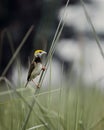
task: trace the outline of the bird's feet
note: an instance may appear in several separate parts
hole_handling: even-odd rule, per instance
[[[45,71],[46,69],[45,65],[44,67],[43,65],[42,70]]]
[[[32,80],[36,87],[39,88],[40,88],[40,84],[38,82],[38,84],[33,81],[35,80]]]
[[[37,89],[41,88],[40,87],[40,84],[39,83],[36,85]]]

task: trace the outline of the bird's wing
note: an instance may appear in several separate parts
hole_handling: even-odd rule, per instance
[[[32,61],[31,65],[30,66],[28,74],[27,81],[31,80],[30,79],[31,74],[36,65],[36,62]]]

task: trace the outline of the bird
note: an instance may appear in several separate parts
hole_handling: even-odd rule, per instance
[[[34,54],[33,59],[30,65],[27,77],[27,81],[25,85],[26,88],[28,84],[30,81],[33,81],[37,87],[38,89],[39,87],[40,86],[36,84],[33,80],[34,79],[39,75],[40,75],[40,74],[43,69],[44,72],[46,68],[44,68],[46,67],[42,65],[42,62],[41,57],[45,54],[47,54],[47,52],[42,50],[38,50],[34,51]]]

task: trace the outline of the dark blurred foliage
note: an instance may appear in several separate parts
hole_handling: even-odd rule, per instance
[[[34,30],[29,37],[23,47],[19,54],[19,56],[21,59],[22,64],[26,66],[28,62],[28,58],[34,50],[35,49],[44,49],[48,51],[57,27],[59,21],[58,18],[58,12],[61,7],[64,6],[67,0],[0,0],[0,76],[8,63],[13,54],[19,45],[24,36],[32,24],[33,26],[34,24]],[[76,35],[73,27],[68,27],[66,25],[62,33],[61,38],[70,38]],[[79,3],[79,0],[70,0],[70,4],[74,5]],[[89,3],[89,0],[85,0],[88,1]]]

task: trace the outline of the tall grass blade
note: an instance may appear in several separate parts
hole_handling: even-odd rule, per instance
[[[67,0],[67,3],[66,3],[63,16],[60,21],[56,31],[55,35],[53,39],[52,44],[49,51],[46,62],[45,66],[46,66],[47,69],[49,65],[49,59],[52,58],[53,55],[55,51],[55,49],[57,42],[58,41],[64,26],[65,22],[62,23],[62,21],[65,17],[66,16],[66,12],[65,12],[70,0]],[[47,70],[43,72],[42,72],[39,82],[41,84],[42,84],[44,77],[47,71]],[[62,24],[62,25],[61,26],[61,24]]]
[[[104,54],[103,50],[99,41],[99,39],[96,32],[95,28],[91,20],[91,19],[88,14],[83,0],[80,0],[81,3],[86,17],[88,22],[91,27],[93,31],[93,34],[99,49],[101,54],[104,60]]]
[[[102,118],[93,124],[92,125],[91,127],[87,128],[87,130],[94,130],[100,123],[104,122],[104,117]]]
[[[11,34],[8,29],[4,30],[6,31],[7,36],[9,43],[8,43],[10,46],[12,54],[14,54],[15,50],[12,37]]]
[[[60,91],[60,89],[54,89],[54,90],[43,92],[40,93],[35,95],[36,96],[40,96],[45,95],[50,93],[52,93],[50,94],[55,93]],[[3,96],[5,96],[9,94],[11,94],[15,91],[9,90],[9,93],[8,91],[4,92],[2,92],[0,93],[0,97]],[[24,92],[24,90],[26,91],[26,89],[22,89],[16,89],[17,93],[18,93],[22,91]],[[9,103],[10,100],[6,100],[5,102],[0,102],[0,104],[5,104]],[[15,97],[11,100],[15,100],[15,101],[19,99],[21,99],[21,97],[17,96],[19,97]],[[26,98],[30,98],[34,96],[32,95],[28,95],[30,96],[26,96]],[[28,90],[27,89],[27,91],[28,91]]]
[[[57,41],[59,38],[60,35],[64,26],[64,23],[60,30],[59,30],[59,26],[58,26],[58,29],[57,29],[51,46],[49,52],[45,66],[47,67],[47,64],[49,60],[51,55],[53,55],[56,44]],[[30,117],[30,115],[35,103],[35,99],[32,100],[31,108],[27,114],[26,118],[26,117],[22,127],[22,130],[25,130],[26,129],[26,126]],[[43,74],[44,74],[44,71],[42,73],[40,77],[39,82],[38,83],[40,84],[41,87],[43,81]],[[37,93],[39,93],[39,89],[36,89],[35,93],[33,94],[36,95]],[[66,7],[68,6],[69,0],[67,0]],[[58,24],[61,25],[61,23],[62,21]],[[65,10],[67,9],[65,8]],[[57,34],[59,35],[57,36]],[[57,39],[57,40],[54,40]],[[56,38],[56,37],[58,37]],[[54,44],[55,44],[55,45]]]
[[[35,130],[35,129],[44,127],[48,125],[46,122],[45,124],[41,124],[27,129],[25,130]]]
[[[18,48],[17,49],[9,62],[6,67],[2,74],[3,77],[7,72],[13,62],[20,51],[24,44],[27,39],[32,31],[34,27],[33,24],[29,29],[28,31],[21,42]]]
[[[16,91],[15,87],[13,86],[9,80],[5,77],[0,77],[0,82],[3,81],[5,81],[6,84],[11,87],[18,96],[26,103],[29,108],[31,108],[30,104],[23,98],[25,97],[22,97],[20,93]]]
[[[75,117],[74,130],[77,130],[78,124],[78,105],[79,99],[78,90],[76,88],[76,93],[75,106]]]

